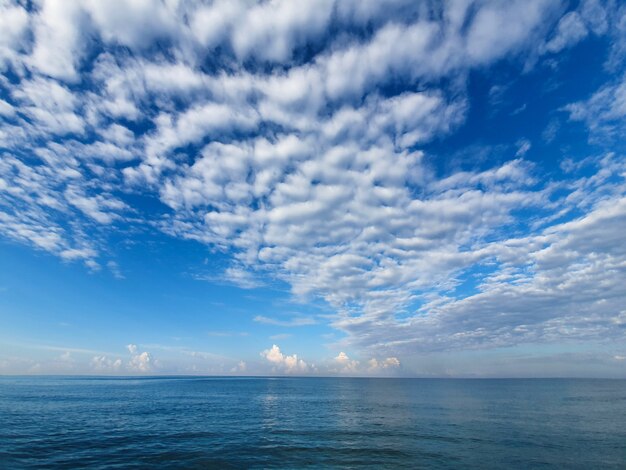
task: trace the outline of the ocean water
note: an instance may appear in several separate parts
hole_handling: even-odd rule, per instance
[[[523,468],[626,468],[626,380],[451,380],[320,378],[146,378],[0,377],[0,468],[304,468],[308,467],[437,468]]]

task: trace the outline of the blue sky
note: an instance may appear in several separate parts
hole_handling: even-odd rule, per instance
[[[176,0],[89,1],[0,1],[0,374],[256,374],[434,376],[626,376],[626,163],[623,144],[626,127],[626,7],[619,2],[594,0],[432,1],[273,1],[267,2]]]

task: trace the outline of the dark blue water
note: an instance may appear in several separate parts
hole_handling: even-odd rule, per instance
[[[455,380],[308,378],[144,378],[24,378],[0,377],[0,468],[265,468],[270,467],[293,468],[329,466],[339,467],[444,468],[626,468],[626,381],[600,380]]]

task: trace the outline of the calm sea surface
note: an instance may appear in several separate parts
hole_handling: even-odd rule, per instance
[[[626,381],[604,380],[436,380],[414,379],[283,378],[28,378],[0,377],[0,468],[252,468],[353,467],[368,466],[376,468],[626,468]]]

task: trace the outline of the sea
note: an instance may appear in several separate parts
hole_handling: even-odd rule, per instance
[[[58,468],[69,469],[162,468],[369,468],[452,469],[626,469],[626,380],[535,379],[444,379],[232,377],[4,377],[0,377],[0,469]]]

